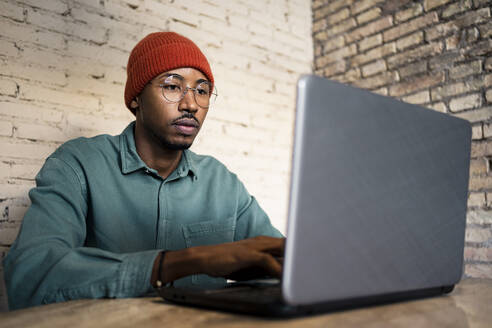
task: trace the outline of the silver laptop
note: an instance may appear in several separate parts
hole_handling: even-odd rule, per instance
[[[218,309],[265,315],[295,315],[440,294],[450,292],[462,275],[468,187],[471,138],[471,127],[469,122],[455,117],[311,75],[305,75],[298,80],[296,120],[286,246],[282,279],[278,286],[246,284],[236,284],[217,290],[194,290],[183,288],[161,288],[158,293],[169,301]]]

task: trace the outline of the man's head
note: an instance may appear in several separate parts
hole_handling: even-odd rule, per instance
[[[140,41],[131,52],[127,67],[127,80],[125,90],[125,104],[136,116],[137,124],[144,128],[150,137],[157,139],[165,147],[171,149],[185,149],[190,147],[199,130],[208,110],[208,106],[203,97],[204,92],[212,93],[214,81],[209,63],[198,47],[190,40],[173,32],[158,32],[150,34]]]
[[[125,105],[135,114],[135,110],[130,106],[132,100],[139,95],[148,82],[161,73],[174,69],[184,67],[189,67],[194,68],[202,72],[213,85],[214,81],[213,75],[209,64],[206,58],[200,50],[191,40],[173,32],[156,32],[148,35],[139,42],[132,50],[128,61],[127,70],[127,79],[125,89]]]

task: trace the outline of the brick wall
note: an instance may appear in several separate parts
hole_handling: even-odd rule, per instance
[[[314,69],[316,74],[439,111],[469,120],[473,126],[472,156],[470,174],[465,257],[465,276],[492,278],[492,57],[492,25],[490,0],[343,0],[313,0],[313,17]]]
[[[33,179],[47,156],[66,140],[81,136],[91,136],[102,133],[118,134],[134,118],[123,104],[123,91],[126,78],[125,68],[129,52],[139,39],[151,32],[159,30],[172,30],[189,37],[199,45],[210,60],[220,97],[215,108],[211,109],[206,123],[193,148],[195,152],[214,155],[236,172],[271,217],[275,226],[285,232],[287,192],[294,110],[295,84],[299,74],[311,71],[312,55],[311,24],[311,5],[309,1],[295,0],[245,1],[237,0],[208,1],[204,0],[8,0],[0,2],[0,249],[2,258],[15,238],[29,202],[27,192],[34,184]],[[0,287],[0,309],[5,309],[5,291]]]

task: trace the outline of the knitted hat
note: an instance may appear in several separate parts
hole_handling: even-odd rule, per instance
[[[127,71],[127,78],[124,97],[126,106],[134,113],[135,113],[130,106],[131,101],[140,93],[148,82],[161,73],[174,69],[184,67],[190,67],[200,70],[208,79],[213,84],[214,80],[209,63],[206,58],[197,46],[189,39],[173,32],[156,32],[148,35],[139,42],[133,49],[128,60]]]

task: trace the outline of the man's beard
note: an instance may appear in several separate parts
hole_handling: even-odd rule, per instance
[[[156,137],[160,144],[163,148],[175,151],[180,150],[185,150],[190,148],[193,142],[193,139],[191,142],[187,143],[179,143],[170,141],[165,135],[158,134],[154,134],[155,138]]]
[[[192,143],[173,143],[168,140],[164,138],[161,138],[160,141],[163,146],[168,149],[173,150],[185,150],[191,147]]]

